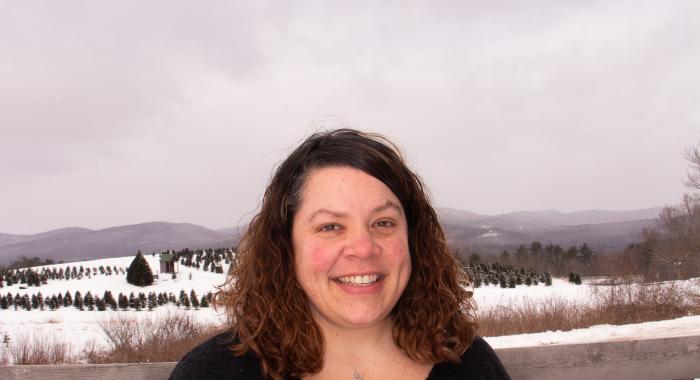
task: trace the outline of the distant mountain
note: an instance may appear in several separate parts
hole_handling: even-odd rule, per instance
[[[515,230],[538,230],[550,227],[622,222],[655,219],[659,214],[661,207],[627,211],[592,210],[563,213],[556,211],[524,211],[495,215],[481,215],[467,211],[444,208],[436,209],[442,223],[466,226],[486,225]]]
[[[229,236],[231,236],[237,239],[241,236],[247,227],[247,225],[240,225],[240,226],[225,228],[215,230],[216,232]]]
[[[486,253],[508,249],[537,240],[543,243],[559,244],[564,247],[586,243],[600,252],[623,249],[629,244],[640,240],[642,228],[656,225],[655,219],[661,208],[626,211],[593,210],[567,213],[554,211],[518,212],[496,215],[482,215],[463,210],[440,208],[437,212],[451,246],[458,248],[465,247],[477,248]],[[201,226],[185,223],[151,222],[96,230],[74,227],[59,229],[33,235],[14,235],[0,233],[0,264],[6,264],[22,256],[61,261],[72,261],[134,255],[139,250],[145,253],[170,249],[230,247],[235,245],[246,226],[240,226],[216,230],[211,230]]]
[[[471,212],[451,209],[438,209],[437,211],[450,244],[455,247],[466,247],[477,248],[487,253],[508,249],[537,240],[543,243],[559,244],[564,247],[586,243],[598,251],[611,251],[624,249],[628,245],[641,239],[642,228],[654,226],[661,207],[638,210],[624,211],[592,210],[567,213],[555,211],[517,212],[490,216],[476,214]]]
[[[18,235],[0,234],[0,264],[6,264],[22,256],[48,258],[58,261],[72,261],[113,257],[135,254],[139,250],[145,253],[169,249],[222,247],[235,245],[236,241],[233,235],[210,230],[202,226],[186,223],[152,222],[94,230],[82,228],[67,228],[50,231],[34,235]]]

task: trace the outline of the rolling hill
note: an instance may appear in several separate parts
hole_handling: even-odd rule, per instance
[[[440,207],[437,211],[451,246],[476,248],[486,253],[494,253],[536,240],[566,246],[588,243],[594,249],[601,252],[622,249],[631,243],[639,240],[642,228],[653,226],[661,208],[626,211],[593,210],[567,213],[553,211],[519,212],[496,215],[482,215],[467,211]],[[22,256],[65,261],[86,260],[133,255],[138,249],[145,253],[169,249],[227,247],[234,246],[245,226],[239,226],[217,230],[186,223],[151,222],[94,230],[76,227],[63,228],[33,235],[16,235],[0,233],[0,265],[9,263]]]

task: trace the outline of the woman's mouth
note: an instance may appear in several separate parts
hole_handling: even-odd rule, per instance
[[[367,286],[371,285],[380,279],[380,275],[376,274],[369,274],[367,275],[363,275],[345,276],[335,279],[335,281],[339,282],[345,285],[360,286]]]

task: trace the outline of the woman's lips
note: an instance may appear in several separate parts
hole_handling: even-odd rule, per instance
[[[380,280],[382,276],[376,273],[370,274],[341,276],[334,280],[344,285],[359,286],[368,286]]]

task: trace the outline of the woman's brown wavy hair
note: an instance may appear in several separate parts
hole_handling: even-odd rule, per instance
[[[235,339],[232,348],[237,356],[253,352],[259,359],[264,376],[278,379],[316,373],[322,369],[324,358],[324,338],[319,326],[313,319],[306,296],[295,277],[291,232],[294,213],[298,210],[305,178],[311,170],[324,167],[339,166],[356,168],[382,181],[399,199],[406,214],[412,273],[406,288],[393,310],[393,336],[396,344],[412,359],[424,363],[448,361],[457,362],[474,340],[476,325],[473,300],[463,287],[466,278],[447,246],[442,228],[419,177],[408,169],[397,147],[382,136],[349,129],[339,129],[312,134],[277,168],[265,192],[260,212],[254,217],[238,245],[236,260],[217,296],[218,303],[225,307],[231,331]]]

